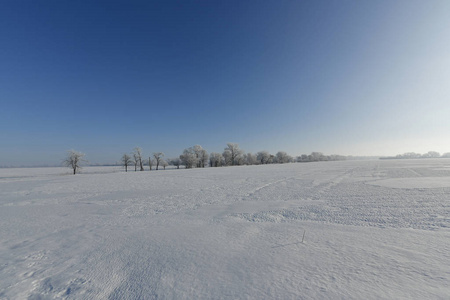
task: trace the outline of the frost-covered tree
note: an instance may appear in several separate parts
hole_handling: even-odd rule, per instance
[[[124,154],[121,159],[122,166],[124,166],[127,173],[127,170],[128,166],[132,164],[133,162],[132,158],[127,154]]]
[[[323,153],[319,152],[312,152],[308,157],[310,161],[324,161],[326,160],[326,156]]]
[[[220,166],[226,166],[227,164],[226,159],[222,154],[221,159]]]
[[[227,165],[233,165],[231,166],[242,164],[243,160],[243,151],[240,149],[238,144],[234,143],[227,143],[227,147],[224,150],[223,156],[224,156]]]
[[[276,155],[276,159],[277,163],[281,164],[290,162],[292,159],[287,153],[283,151],[279,151]]]
[[[421,158],[422,156],[421,154],[413,152],[408,152],[403,154],[399,154],[395,157],[397,158],[404,159],[410,159]]]
[[[137,163],[140,167],[140,171],[144,171],[143,162],[142,153],[142,149],[140,147],[136,147],[134,150],[134,157],[136,161],[137,159]]]
[[[257,153],[257,159],[260,164],[265,164],[269,163],[270,156],[269,152],[265,151],[261,151]]]
[[[423,158],[438,158],[440,157],[440,153],[435,151],[430,151],[422,155]]]
[[[176,158],[174,159],[169,160],[169,163],[172,165],[177,167],[178,170],[181,164],[181,162],[180,158]]]
[[[298,156],[296,160],[298,161],[296,162],[306,162],[310,161],[308,159],[308,155],[304,154],[300,155],[302,156]]]
[[[448,153],[443,153],[441,157],[444,158],[450,158],[450,152],[446,152]]]
[[[195,153],[197,161],[197,167],[201,167],[204,168],[208,161],[209,156],[206,150],[201,147],[203,146],[198,145],[194,145],[196,146],[192,147],[194,153]]]
[[[166,160],[162,159],[160,163],[162,165],[164,170],[165,170],[165,169],[168,164],[168,162]]]
[[[249,165],[253,165],[257,164],[258,161],[256,155],[251,153],[247,153],[244,158],[245,164]]]
[[[182,155],[180,155],[180,159],[183,165],[185,165],[185,168],[192,168],[196,166],[197,166],[198,160],[195,152],[193,148],[194,147],[191,147],[184,150]]]
[[[135,169],[135,173],[137,170],[137,165],[139,164],[139,160],[137,154],[135,153],[133,153],[133,161]]]
[[[222,152],[223,161],[223,165],[228,166],[234,165],[233,164],[233,162],[231,152],[228,150],[224,150],[223,154]]]
[[[208,164],[209,155],[207,151],[205,149],[201,149],[203,150],[201,151],[198,159],[199,159],[199,166],[203,168]]]
[[[81,169],[81,163],[85,161],[83,158],[85,155],[84,153],[78,152],[74,150],[71,150],[67,151],[67,156],[64,160],[63,162],[64,166],[71,168],[73,171],[74,176],[78,170]]]
[[[160,152],[155,152],[157,153],[153,153],[154,158],[156,163],[156,170],[158,170],[160,164],[164,156],[164,153]]]
[[[223,157],[222,154],[213,152],[209,155],[210,165],[212,167],[217,167],[221,166]]]
[[[335,161],[346,160],[346,157],[341,155],[331,154],[333,155],[329,155],[328,158],[329,161]]]

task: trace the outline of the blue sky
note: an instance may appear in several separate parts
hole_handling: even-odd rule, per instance
[[[282,150],[294,155],[319,151],[329,154],[356,155],[393,155],[407,151],[426,152],[430,150],[450,153],[450,1],[297,1],[4,1],[0,11],[0,165],[34,165],[59,163],[69,148],[85,152],[91,162],[114,162],[137,146],[143,147],[145,156],[160,150],[170,157],[176,157],[187,147],[199,144],[210,152],[222,152],[227,142],[236,142],[247,152],[267,150],[273,153]]]

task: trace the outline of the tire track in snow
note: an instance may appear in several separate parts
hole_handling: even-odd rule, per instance
[[[283,182],[285,182],[289,180],[294,178],[295,177],[291,177],[289,178],[285,178],[278,180],[270,182],[258,187],[252,191],[246,194],[246,197],[250,197],[259,192],[262,190],[277,184]]]

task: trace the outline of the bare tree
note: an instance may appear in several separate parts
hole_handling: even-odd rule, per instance
[[[74,150],[69,150],[66,158],[63,162],[64,166],[71,168],[73,171],[74,176],[78,170],[81,169],[80,163],[86,161],[82,158],[86,155],[84,153],[78,152]]]
[[[142,155],[142,149],[140,147],[136,147],[134,150],[134,156],[136,161],[137,158],[137,163],[138,163],[140,167],[140,171],[144,171]]]
[[[153,162],[151,158],[152,157],[149,157],[148,162],[150,170],[151,171],[152,170],[152,166]]]
[[[136,153],[133,153],[133,161],[135,168],[135,173],[137,170],[137,166],[139,162],[139,161],[138,157]]]
[[[122,165],[123,166],[125,167],[127,173],[127,170],[128,166],[132,164],[133,162],[132,158],[129,155],[125,154],[124,154],[121,159]]]
[[[154,159],[155,157],[156,165],[156,170],[158,170],[159,166],[159,165],[161,162],[164,156],[164,153],[160,152],[155,152],[157,153],[153,153]]]

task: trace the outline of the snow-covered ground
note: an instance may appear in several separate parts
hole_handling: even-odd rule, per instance
[[[450,159],[430,159],[423,160],[355,161],[138,172],[123,172],[119,167],[86,167],[80,175],[72,176],[69,169],[55,168],[27,169],[0,169],[0,299],[311,299],[450,299]]]

